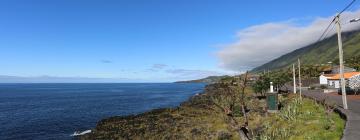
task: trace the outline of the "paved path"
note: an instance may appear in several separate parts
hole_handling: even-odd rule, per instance
[[[360,100],[352,99],[348,99],[348,108],[350,109],[346,110],[342,109],[342,99],[340,95],[338,96],[322,93],[324,92],[317,90],[319,91],[303,91],[303,95],[308,97],[313,98],[319,101],[323,101],[325,99],[326,104],[335,104],[339,107],[336,108],[342,113],[346,115],[346,126],[344,132],[344,134],[342,140],[360,140]]]

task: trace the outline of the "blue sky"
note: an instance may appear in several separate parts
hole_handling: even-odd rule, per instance
[[[118,78],[135,79],[139,81],[157,82],[183,80],[202,77],[208,75],[216,75],[234,73],[235,69],[228,69],[220,66],[217,52],[222,50],[225,44],[230,44],[237,41],[237,32],[249,27],[269,23],[296,20],[298,25],[306,25],[312,22],[316,17],[327,17],[332,15],[348,4],[350,0],[281,0],[274,1],[262,0],[135,0],[16,0],[1,0],[0,5],[0,75],[23,76],[40,76],[44,75],[62,77]],[[356,10],[358,6],[357,2],[350,10]]]

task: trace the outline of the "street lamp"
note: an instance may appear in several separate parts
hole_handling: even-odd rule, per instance
[[[360,18],[354,18],[356,19],[352,19],[348,22],[353,23],[351,22],[356,22],[360,21]]]

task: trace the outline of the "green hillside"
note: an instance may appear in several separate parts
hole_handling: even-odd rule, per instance
[[[230,77],[230,76],[225,75],[223,76],[211,76],[204,78],[195,80],[183,81],[178,81],[174,83],[205,83],[210,84],[215,83],[221,80],[222,79]]]
[[[258,72],[256,71],[271,70],[285,68],[296,62],[299,57],[303,64],[327,64],[330,60],[334,63],[338,63],[338,49],[337,37],[335,34],[334,36],[314,44],[301,48],[289,53],[284,55],[265,64],[255,68],[251,71]],[[344,59],[355,57],[360,57],[360,31],[354,31],[352,32],[342,33],[344,53]]]

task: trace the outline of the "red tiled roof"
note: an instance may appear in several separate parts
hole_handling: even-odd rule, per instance
[[[323,76],[328,77],[332,77],[336,75],[337,74],[323,74]]]
[[[356,75],[360,74],[360,72],[346,72],[348,73],[344,73],[344,78],[347,79],[348,79]],[[333,80],[337,80],[340,79],[340,74],[335,74],[335,75],[327,79]]]

